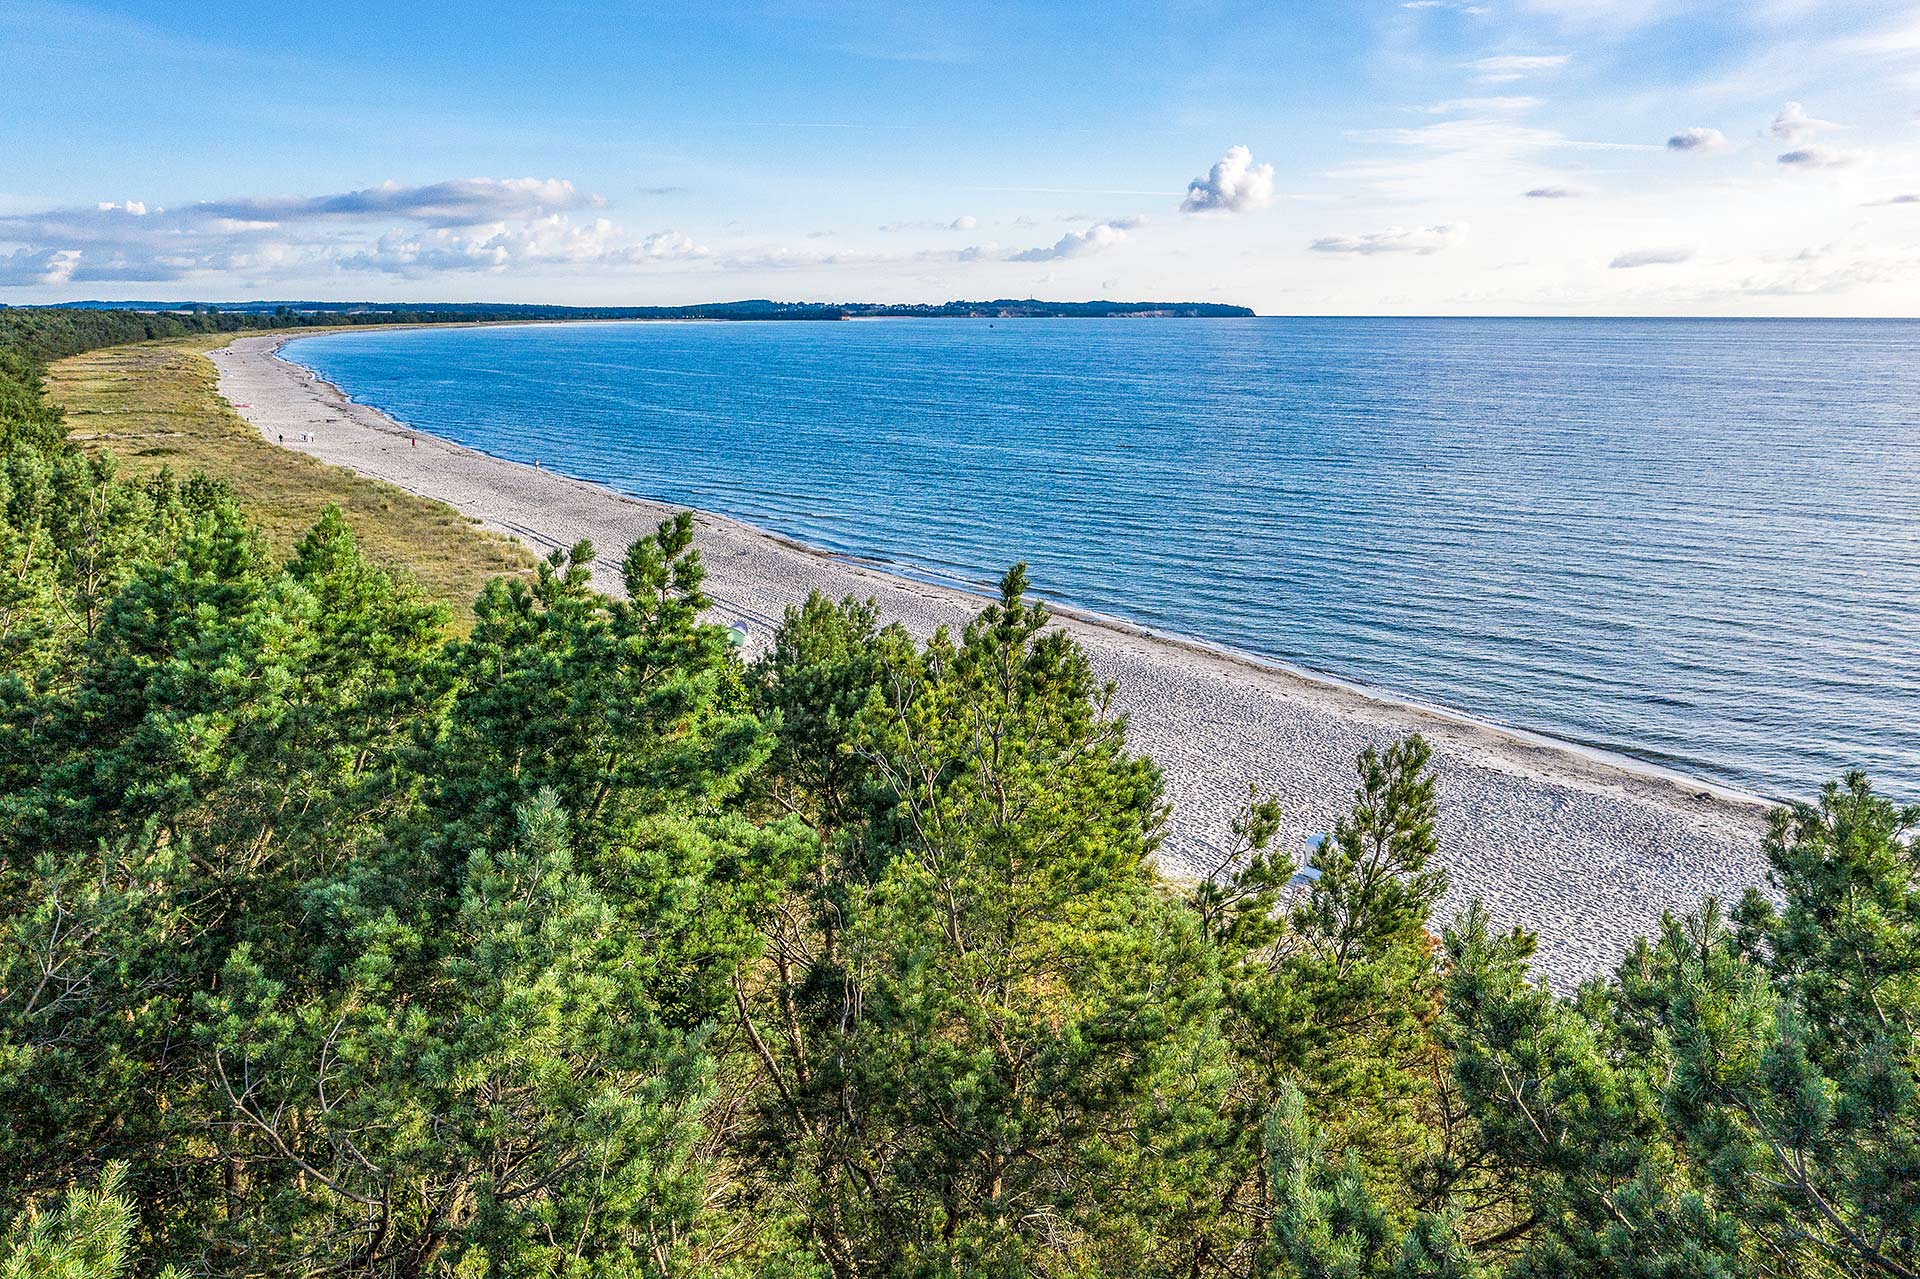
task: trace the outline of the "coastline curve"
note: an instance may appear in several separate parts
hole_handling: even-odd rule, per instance
[[[1765,876],[1757,845],[1766,801],[1625,757],[1468,716],[1185,636],[1167,634],[1111,616],[1048,601],[1056,617],[1116,685],[1133,744],[1161,764],[1172,812],[1161,860],[1168,873],[1192,876],[1214,869],[1250,782],[1279,796],[1285,810],[1280,851],[1296,854],[1309,834],[1325,830],[1351,796],[1353,756],[1363,747],[1419,730],[1433,743],[1442,807],[1438,835],[1451,886],[1440,911],[1443,919],[1481,898],[1499,924],[1521,924],[1541,934],[1536,969],[1562,987],[1611,965],[1634,937],[1656,929],[1663,910],[1692,910],[1709,893],[1728,901]],[[600,589],[619,591],[618,552],[630,539],[681,508],[489,455],[403,424],[278,353],[290,341],[326,335],[310,331],[242,337],[212,352],[221,394],[266,438],[444,503],[544,552],[589,537],[600,552],[592,569]],[[764,640],[785,610],[812,591],[875,598],[884,616],[920,634],[963,623],[984,601],[977,591],[824,551],[724,516],[693,511],[717,612]]]

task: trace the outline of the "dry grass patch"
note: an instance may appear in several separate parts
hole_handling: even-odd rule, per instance
[[[341,508],[368,558],[410,574],[426,593],[449,604],[464,630],[471,603],[489,577],[528,572],[533,559],[523,548],[480,527],[450,507],[267,442],[217,394],[215,370],[203,353],[230,341],[234,335],[208,335],[108,348],[64,359],[51,366],[47,382],[48,397],[65,408],[72,439],[90,449],[109,449],[121,460],[124,472],[143,474],[166,466],[183,475],[198,471],[230,483],[283,557],[329,504]]]

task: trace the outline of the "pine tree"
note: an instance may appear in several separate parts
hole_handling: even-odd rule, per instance
[[[956,645],[942,633],[917,653],[897,634],[870,641],[880,672],[871,703],[846,667],[822,684],[854,691],[842,703],[867,707],[854,746],[873,776],[868,815],[830,868],[840,930],[834,947],[797,950],[804,967],[766,974],[742,996],[743,1033],[762,1058],[768,1219],[789,1222],[794,1248],[819,1255],[834,1274],[1156,1272],[1179,1255],[1204,1175],[1220,1080],[1211,1026],[1212,974],[1195,920],[1156,885],[1147,862],[1160,825],[1158,774],[1125,748],[1124,726],[1077,646],[1026,598],[1019,568]],[[784,652],[817,653],[836,647],[849,620],[818,607],[794,617]],[[812,734],[831,721],[816,711],[795,720]],[[1192,1158],[1192,1175],[1162,1161],[1175,1150]]]

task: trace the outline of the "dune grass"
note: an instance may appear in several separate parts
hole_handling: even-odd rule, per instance
[[[204,335],[101,349],[55,362],[46,381],[49,398],[66,410],[71,436],[86,449],[111,449],[126,472],[141,474],[166,466],[183,475],[199,471],[231,483],[277,552],[285,555],[329,504],[341,508],[367,556],[376,562],[408,572],[428,594],[447,603],[464,630],[474,598],[490,577],[528,571],[533,558],[521,547],[482,528],[450,507],[267,442],[217,394],[215,370],[203,353],[230,341],[234,335]]]

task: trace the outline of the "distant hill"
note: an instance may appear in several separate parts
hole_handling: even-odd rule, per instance
[[[248,315],[456,316],[481,319],[626,319],[827,320],[880,317],[982,318],[1250,317],[1255,313],[1247,307],[1199,302],[1064,302],[1023,299],[912,304],[786,302],[758,299],[679,306],[581,307],[529,304],[459,303],[395,303],[276,300],[211,303],[191,301],[79,301],[56,304],[59,308],[167,313],[220,313]]]

